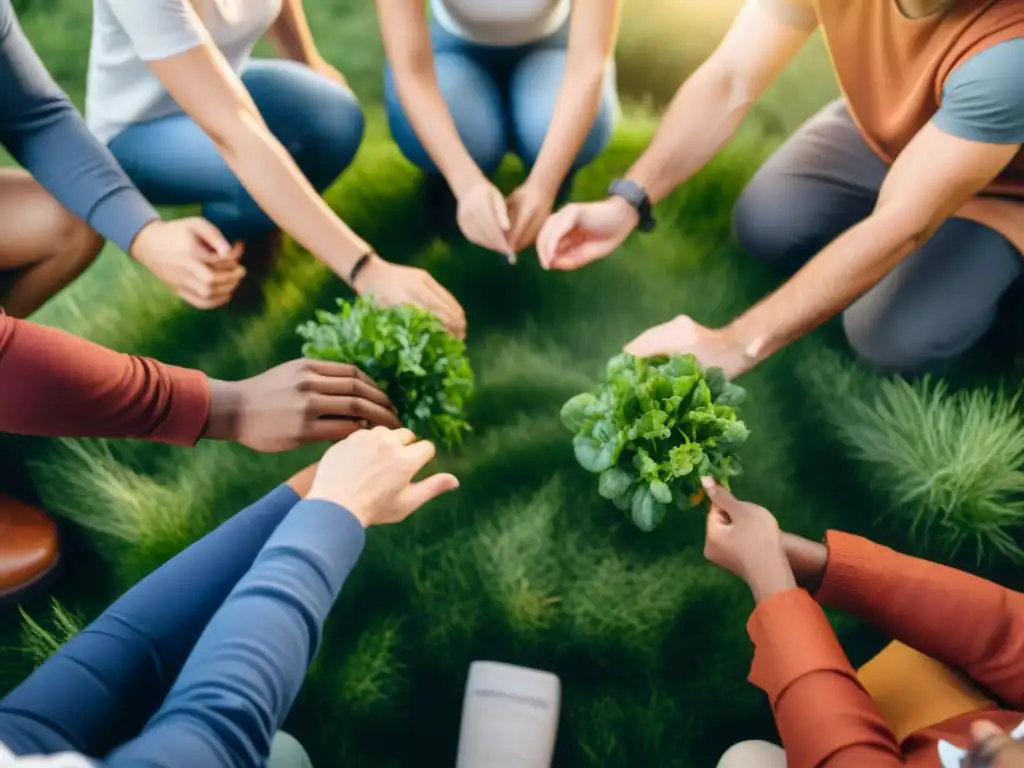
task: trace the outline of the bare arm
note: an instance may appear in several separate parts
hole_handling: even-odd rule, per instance
[[[617,36],[621,9],[621,0],[592,0],[573,5],[570,24],[566,71],[559,90],[552,119],[538,158],[530,174],[530,182],[554,194],[564,180],[580,150],[600,107],[604,78]]]
[[[484,179],[483,174],[463,144],[437,81],[425,6],[421,0],[377,0],[377,8],[384,47],[395,81],[397,92],[412,126],[428,154],[447,181],[457,198]]]
[[[658,202],[703,167],[732,136],[752,106],[806,42],[814,30],[814,24],[800,23],[772,9],[785,0],[756,0],[745,5],[718,48],[677,91],[649,147],[627,173],[627,178],[636,181],[646,189],[652,202]]]
[[[281,57],[313,66],[322,60],[309,27],[302,0],[282,0],[282,9],[274,24],[268,29],[266,37],[273,45]]]
[[[895,161],[882,187],[874,213],[833,241],[782,287],[733,322],[729,330],[754,365],[844,310],[932,236],[939,226],[994,179],[1017,153],[1021,145],[981,143],[954,137],[928,123]]]

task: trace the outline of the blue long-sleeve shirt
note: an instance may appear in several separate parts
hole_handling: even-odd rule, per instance
[[[114,751],[103,764],[107,768],[201,766],[205,768],[254,768],[265,765],[271,742],[296,697],[320,643],[322,626],[346,579],[361,554],[365,540],[365,528],[350,512],[329,502],[308,499],[297,504],[271,536],[247,574],[239,582],[206,627],[162,706],[137,738]]]
[[[158,214],[135,187],[110,153],[92,136],[73,104],[52,78],[22,31],[10,0],[0,0],[0,141],[13,157],[52,195],[67,209],[88,223],[92,229],[127,252],[134,238],[145,225],[159,218]]]

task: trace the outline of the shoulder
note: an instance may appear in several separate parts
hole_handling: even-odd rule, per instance
[[[941,107],[935,118],[936,125],[944,131],[965,139],[991,143],[1024,143],[1024,65],[1024,38],[1016,38],[990,47],[972,56],[950,73],[943,87]]]

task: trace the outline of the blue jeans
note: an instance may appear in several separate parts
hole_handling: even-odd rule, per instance
[[[496,171],[506,153],[512,151],[531,168],[538,157],[551,120],[566,67],[567,51],[567,26],[539,42],[518,46],[497,46],[476,44],[449,33],[433,22],[431,33],[438,83],[464,145],[482,171],[489,176]],[[399,100],[390,66],[386,71],[385,100],[390,130],[401,151],[414,164],[427,172],[436,173],[437,169],[416,135]],[[618,108],[614,66],[609,64],[598,114],[579,152],[573,167],[575,171],[590,163],[606,146],[611,136]]]
[[[202,204],[204,216],[218,227],[230,241],[254,239],[276,228],[228,166],[210,137],[185,113],[133,125],[110,141],[109,148],[132,180],[152,203],[159,205],[179,205]],[[364,134],[364,115],[353,93],[298,63],[284,60],[252,60],[240,76],[269,129],[291,155],[316,190],[322,193],[353,160]]]
[[[253,563],[266,542],[300,497],[284,484],[177,555],[122,596],[99,617],[67,643],[0,702],[0,742],[17,755],[50,754],[66,751],[79,752],[94,759],[103,759],[112,749],[136,737],[161,704],[210,619]],[[301,766],[304,752],[287,736],[274,748],[278,764],[287,755],[291,765]]]

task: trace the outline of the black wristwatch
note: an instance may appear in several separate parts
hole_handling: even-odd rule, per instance
[[[649,232],[654,229],[656,223],[653,214],[651,202],[646,190],[638,183],[628,179],[619,178],[612,181],[608,188],[607,195],[621,198],[637,211],[639,218],[637,229],[642,232]]]

